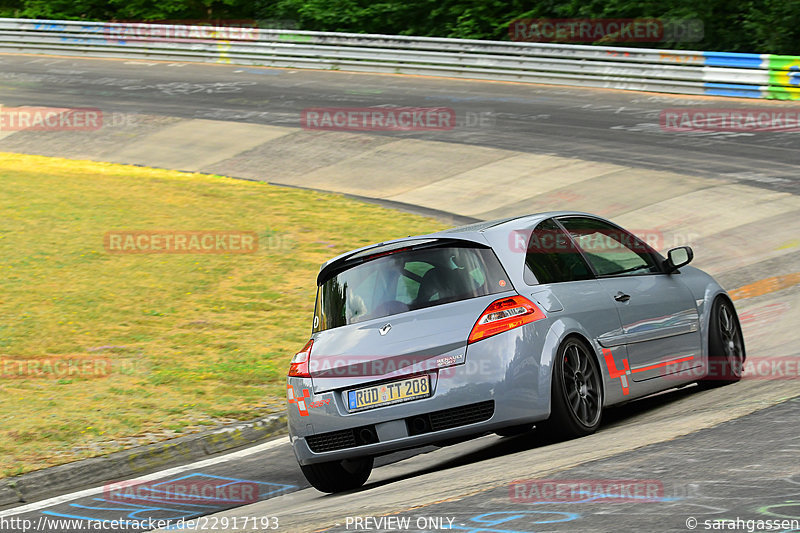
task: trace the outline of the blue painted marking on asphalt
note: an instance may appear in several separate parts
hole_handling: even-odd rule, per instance
[[[223,480],[231,482],[221,486],[225,486],[237,483],[241,483],[258,484],[260,487],[267,486],[276,488],[263,492],[259,488],[259,498],[272,495],[278,492],[284,491],[297,487],[292,485],[255,481],[244,479],[227,477],[201,473],[193,473],[177,478],[163,481],[152,485],[152,487],[157,487],[164,484],[169,484],[191,478],[206,478]]]
[[[126,496],[125,498],[126,502],[134,500],[145,502],[164,504],[175,503],[160,497],[155,497],[151,498],[135,496]],[[209,505],[184,503],[182,502],[179,504],[183,507],[197,507],[207,509],[215,509],[219,507],[218,505]],[[103,498],[92,498],[96,501],[117,504],[122,503],[117,500],[110,500]]]
[[[92,498],[92,501],[102,504],[107,503],[112,506],[87,505],[79,503],[69,503],[70,512],[60,512],[49,510],[41,511],[46,515],[94,522],[117,523],[124,521],[128,523],[141,522],[151,519],[156,520],[169,520],[192,519],[242,502],[213,497],[208,498],[209,502],[199,503],[190,503],[171,501],[182,496],[196,501],[200,496],[188,494],[179,494],[171,491],[157,490],[160,485],[169,485],[182,480],[191,480],[195,482],[203,479],[224,481],[215,487],[231,486],[240,483],[257,484],[259,488],[258,499],[262,500],[276,494],[285,492],[297,486],[291,485],[257,481],[198,473],[192,473],[173,479],[167,479],[149,486],[139,487],[136,495],[126,496],[124,488],[114,492],[124,495],[125,500],[137,500],[143,503],[123,502],[105,498]],[[111,519],[97,515],[101,513],[117,513]],[[140,495],[145,491],[150,493],[147,495]],[[170,494],[166,498],[161,494]]]
[[[578,519],[581,515],[577,513],[554,511],[498,511],[496,512],[491,512],[472,517],[468,520],[483,525],[475,526],[454,524],[448,529],[466,531],[470,533],[533,533],[529,530],[520,530],[496,529],[491,526],[495,526],[522,519],[531,518],[535,515],[560,515],[562,518],[541,520],[531,520],[526,523],[536,525],[566,522],[572,521]],[[494,517],[490,519],[486,517]]]
[[[143,510],[165,510],[162,508],[146,505],[132,504],[121,504],[121,502],[109,502],[118,505],[124,505],[128,507],[96,507],[75,503],[71,504],[71,506],[76,508],[109,511],[132,511],[139,512]]]
[[[443,529],[460,530],[465,531],[468,533],[533,533],[528,531],[513,530],[499,529],[479,527],[470,527],[458,525],[454,525],[447,527],[443,527]]]
[[[542,520],[529,522],[535,524],[548,524],[572,521],[580,517],[580,514],[567,512],[555,511],[497,511],[479,515],[470,519],[477,522],[486,523],[490,525],[496,525],[525,517],[525,515],[543,514],[548,515],[562,515],[563,518],[550,520]],[[484,518],[493,515],[512,515],[506,518],[494,520],[483,520]]]
[[[114,522],[119,523],[124,520],[130,522],[140,522],[147,521],[149,517],[141,518],[130,518],[131,514],[124,518],[119,517],[115,518],[100,518],[83,515],[76,515],[64,513],[60,513],[48,510],[41,513],[58,517],[77,519],[95,522],[103,522],[107,523]],[[200,516],[203,514],[201,513],[185,513],[181,515],[169,516],[162,516],[153,519],[157,520],[177,520]]]
[[[583,500],[537,501],[523,503],[530,505],[559,504],[574,504],[585,503],[605,499],[619,500],[624,499],[618,495],[598,493],[594,493],[590,491],[575,491],[575,494],[586,494],[591,496]],[[663,497],[651,498],[644,496],[624,496],[625,502],[636,503],[629,500],[639,500],[650,503],[663,503],[684,500],[680,497]]]
[[[120,519],[103,519],[87,517],[83,516],[66,514],[62,513],[57,513],[48,511],[44,511],[43,514],[47,514],[53,516],[64,518],[76,519],[94,522],[107,523],[114,522],[118,524],[124,522]]]
[[[139,513],[149,511],[184,512],[182,516],[187,516],[191,514],[197,515],[201,513],[195,511],[164,507],[158,507],[134,504],[124,504],[129,507],[97,507],[80,504],[71,504],[72,507],[79,509],[105,511],[119,511],[121,512],[128,511],[127,518],[134,520],[141,520],[143,519],[138,517]],[[43,514],[50,512],[44,510]],[[119,502],[113,502],[118,505],[119,505]],[[179,516],[175,518],[181,518]]]

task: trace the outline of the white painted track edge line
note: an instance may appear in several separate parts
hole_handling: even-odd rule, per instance
[[[289,443],[288,437],[282,437],[248,448],[227,454],[184,465],[179,466],[145,475],[129,480],[133,482],[145,482],[163,478],[187,471],[229,461],[271,449],[281,445]],[[5,510],[0,512],[0,518],[6,517],[33,511],[81,498],[103,493],[106,484],[100,486],[54,497]]]

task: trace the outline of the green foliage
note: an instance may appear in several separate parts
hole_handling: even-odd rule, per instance
[[[759,7],[750,9],[743,18],[741,29],[748,34],[752,35],[758,50],[787,55],[800,55],[800,0],[762,0],[750,5]]]
[[[517,18],[669,18],[702,20],[706,37],[700,42],[644,43],[639,46],[687,49],[771,53],[793,55],[800,54],[800,0],[748,0],[736,3],[725,0],[542,0],[252,0],[0,0],[0,16],[39,18],[100,20],[179,20],[257,19],[273,25],[278,21],[291,21],[293,28],[306,30],[508,40],[508,24]]]
[[[152,20],[213,20],[251,17],[251,4],[245,0],[25,0],[0,0],[0,16],[13,17],[70,20],[98,20],[102,21],[123,20],[145,21]]]

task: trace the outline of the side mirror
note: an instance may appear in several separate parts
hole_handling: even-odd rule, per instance
[[[683,246],[675,248],[668,251],[667,258],[664,264],[665,269],[667,273],[671,273],[691,262],[693,258],[693,250],[688,246]]]

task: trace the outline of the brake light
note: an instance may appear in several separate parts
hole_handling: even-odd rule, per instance
[[[474,325],[468,339],[468,345],[478,341],[541,319],[546,318],[543,312],[527,299],[518,295],[511,297],[499,299],[489,305]]]
[[[376,259],[382,257],[399,253],[407,251],[411,249],[411,247],[404,247],[395,249],[370,255],[365,258],[367,261]]]
[[[310,377],[309,366],[310,355],[313,344],[313,338],[306,343],[302,350],[295,354],[291,360],[288,376],[297,377]]]

